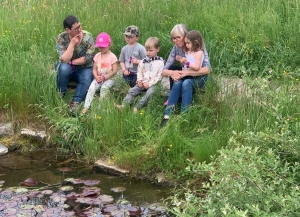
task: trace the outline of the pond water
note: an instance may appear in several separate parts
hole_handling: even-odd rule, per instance
[[[101,182],[95,186],[101,189],[101,195],[111,195],[116,200],[121,198],[129,201],[132,206],[144,206],[147,204],[161,203],[163,199],[167,197],[169,189],[165,187],[156,185],[148,182],[126,178],[123,178],[100,173],[96,170],[95,170],[83,160],[79,160],[78,157],[70,156],[65,153],[51,150],[36,150],[38,151],[26,152],[28,153],[14,152],[9,153],[0,156],[0,181],[5,181],[0,191],[12,187],[21,186],[21,183],[28,178],[32,178],[37,181],[39,187],[43,187],[47,186],[47,189],[52,189],[55,193],[64,181],[64,180],[72,178],[84,180],[98,180]],[[122,193],[117,193],[112,191],[111,189],[117,187],[124,187],[127,189]],[[69,168],[73,171],[67,172],[62,172],[58,170],[60,168]]]

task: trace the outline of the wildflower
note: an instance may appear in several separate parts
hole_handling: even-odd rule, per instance
[[[283,73],[285,75],[288,73],[284,70]]]
[[[297,118],[295,118],[295,121],[297,121]]]
[[[172,144],[170,144],[170,147],[172,147]]]
[[[167,150],[168,151],[170,151],[169,147]]]
[[[296,81],[297,82],[300,80],[297,78]]]
[[[112,163],[110,162],[112,161],[108,160],[108,164]]]
[[[32,7],[32,10],[35,10],[35,7]]]
[[[100,121],[101,117],[102,116],[97,116],[97,120],[98,118]]]
[[[115,157],[114,156],[111,157],[114,161]]]
[[[284,131],[284,130],[283,126],[281,130]]]
[[[286,120],[289,121],[291,119],[287,118]]]

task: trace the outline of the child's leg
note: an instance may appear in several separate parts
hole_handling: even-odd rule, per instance
[[[100,99],[104,99],[109,93],[110,92],[110,88],[114,85],[114,81],[112,80],[107,80],[102,84],[100,92]]]
[[[133,86],[135,87],[130,88],[127,94],[123,100],[122,104],[124,105],[125,104],[132,104],[132,103],[136,97],[138,95],[143,92],[144,92],[144,88],[139,88],[138,85]]]
[[[101,87],[101,83],[99,83],[94,79],[91,84],[88,90],[85,101],[84,106],[84,108],[89,108],[93,99],[95,93],[98,88]]]
[[[146,92],[145,94],[140,100],[135,107],[135,108],[140,109],[141,107],[145,107],[148,103],[155,91],[155,85],[150,87],[149,87]]]

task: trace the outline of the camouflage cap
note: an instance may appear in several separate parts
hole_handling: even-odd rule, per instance
[[[140,36],[140,32],[138,27],[136,26],[131,25],[133,26],[128,26],[125,31],[124,34],[124,35],[131,36]]]

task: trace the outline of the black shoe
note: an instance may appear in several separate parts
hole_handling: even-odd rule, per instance
[[[165,126],[167,123],[169,119],[163,118],[160,124],[160,128],[166,127]]]

